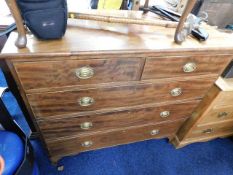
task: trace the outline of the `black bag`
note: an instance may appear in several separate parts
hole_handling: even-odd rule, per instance
[[[40,39],[58,39],[62,37],[65,33],[67,25],[67,13],[68,13],[66,0],[17,0],[17,3],[21,11],[22,16],[26,25],[35,36]]]

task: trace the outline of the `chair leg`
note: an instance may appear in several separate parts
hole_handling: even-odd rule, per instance
[[[18,48],[22,48],[26,47],[27,42],[26,33],[25,26],[24,28],[23,22],[20,11],[16,2],[16,0],[5,0],[15,20],[17,28],[18,33],[18,37],[15,43],[15,44]]]

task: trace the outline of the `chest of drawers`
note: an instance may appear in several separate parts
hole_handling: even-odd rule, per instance
[[[232,104],[233,96],[232,79],[223,79],[221,76],[215,83],[215,85],[211,88],[206,96],[199,105],[193,112],[191,117],[183,126],[174,138],[173,143],[178,147],[182,147],[190,143],[206,141],[220,137],[225,137],[233,135],[233,102]]]
[[[39,41],[33,37],[29,38],[27,48],[18,50],[13,43],[16,36],[13,32],[6,44],[0,57],[3,68],[11,87],[17,98],[28,121],[34,128],[33,132],[37,132],[48,151],[51,160],[55,162],[64,156],[76,154],[80,152],[151,139],[168,137],[171,141],[176,133],[200,103],[218,77],[233,57],[233,44],[220,47],[216,42],[228,35],[220,33],[208,26],[208,31],[216,34],[206,43],[202,44],[190,38],[180,46],[173,43],[172,35],[173,29],[169,29],[131,25],[118,25],[83,21],[75,24],[70,23],[64,38],[58,41]]]

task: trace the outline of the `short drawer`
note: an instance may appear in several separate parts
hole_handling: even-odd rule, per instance
[[[169,121],[173,121],[179,119],[190,117],[193,110],[199,102],[199,99],[194,101],[190,101],[182,103],[166,105],[154,107],[150,107],[139,109],[120,111],[111,112],[103,114],[99,114],[87,116],[83,116],[58,119],[51,120],[42,120],[38,121],[39,126],[42,133],[45,139],[52,139],[60,137],[67,137],[71,135],[80,135],[85,134],[102,131],[108,131],[114,129],[118,129],[124,127],[137,126],[145,124],[154,124]]]
[[[58,92],[45,93],[31,94],[27,95],[29,102],[34,113],[36,117],[41,119],[46,118],[50,116],[61,117],[68,114],[75,114],[83,112],[108,110],[119,109],[119,108],[124,109],[130,106],[135,106],[153,103],[171,102],[175,102],[177,100],[195,99],[199,99],[203,97],[213,83],[213,78],[215,79],[215,77],[207,77],[209,78],[202,78],[190,79],[186,81],[161,81],[137,83],[129,85],[120,86],[112,87],[104,87],[89,89],[82,89],[84,90],[77,89]]]
[[[149,79],[163,78],[180,77],[192,75],[211,74],[218,74],[222,72],[225,67],[226,67],[230,60],[229,56],[208,56],[204,55],[202,56],[196,56],[174,57],[168,57],[154,58],[150,58],[146,59],[146,61],[143,74],[142,75],[142,80]]]
[[[226,106],[228,107],[223,107],[211,109],[205,116],[198,124],[198,126],[208,125],[211,124],[224,122],[229,121],[233,121],[233,106]]]
[[[202,126],[196,126],[191,132],[188,136],[187,139],[194,138],[200,139],[201,138],[220,137],[228,134],[231,133],[233,134],[233,121],[230,122],[218,123]]]
[[[69,155],[85,151],[97,149],[107,147],[123,144],[146,140],[156,138],[160,138],[170,136],[176,133],[176,132],[184,121],[185,120],[178,120],[178,121],[155,125],[154,124],[128,128],[123,129],[109,132],[100,133],[96,133],[96,134],[77,137],[73,136],[67,139],[63,139],[50,141],[46,141],[50,154],[53,158],[57,156],[61,157],[63,155]]]
[[[124,81],[130,81],[139,80],[141,75],[142,67],[144,64],[144,59],[139,58],[99,59],[77,60],[67,60],[68,58],[64,58],[64,61],[42,61],[34,62],[14,63],[14,66],[19,78],[21,83],[25,90],[33,89],[46,88],[58,87],[89,84],[102,83]]]

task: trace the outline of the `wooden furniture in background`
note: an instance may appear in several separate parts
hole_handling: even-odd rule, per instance
[[[78,21],[69,21],[67,32],[63,39],[55,41],[39,41],[33,35],[28,35],[28,46],[22,50],[13,45],[18,33],[11,34],[0,56],[1,63],[4,67],[4,72],[7,76],[10,86],[18,96],[18,101],[21,106],[30,125],[36,129],[49,154],[51,160],[55,162],[64,156],[76,154],[80,152],[150,139],[168,137],[171,141],[183,123],[192,116],[192,112],[199,104],[224,69],[233,58],[233,35],[219,32],[209,26],[205,27],[210,36],[207,42],[201,43],[190,37],[181,45],[175,44],[172,38],[176,29],[168,28],[136,25],[114,24],[80,20]],[[139,16],[144,12],[131,12],[127,14]]]
[[[179,131],[176,136],[172,142],[178,147],[182,147],[186,145],[191,143],[205,141],[220,137],[225,137],[233,135],[233,102],[232,104],[233,98],[233,83],[232,79],[224,79],[220,77],[216,82],[214,86],[210,89],[208,93],[204,99],[199,105],[197,109],[193,112],[192,116],[183,126]]]

